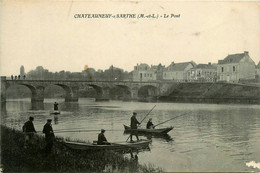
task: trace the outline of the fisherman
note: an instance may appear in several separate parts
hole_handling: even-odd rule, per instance
[[[30,145],[34,143],[34,133],[36,133],[36,131],[34,127],[33,121],[34,119],[33,117],[29,117],[29,120],[24,124],[22,129],[25,134],[25,143],[24,147],[26,148]]]
[[[149,129],[154,129],[154,124],[152,123],[152,119],[151,117],[147,123],[146,128]]]
[[[103,129],[101,129],[101,132],[98,136],[98,140],[97,144],[100,145],[110,145],[110,144],[107,140],[104,134],[105,132],[105,130]]]
[[[58,103],[56,101],[54,104],[54,110],[58,110]]]
[[[136,129],[137,129],[137,125],[140,124],[136,118],[137,113],[135,112],[133,112],[133,114],[131,118],[131,127],[132,131],[131,129],[130,139],[131,143],[133,140],[132,139],[132,135],[135,135],[137,139],[138,140],[139,140],[138,135],[138,133]]]
[[[54,138],[55,138],[51,123],[52,119],[48,119],[46,124],[45,124],[43,128],[43,132],[45,135],[46,146],[45,148],[46,154],[50,154],[52,149]]]

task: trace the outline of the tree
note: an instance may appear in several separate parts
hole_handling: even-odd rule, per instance
[[[23,64],[20,68],[20,76],[24,76],[25,74],[25,70]]]

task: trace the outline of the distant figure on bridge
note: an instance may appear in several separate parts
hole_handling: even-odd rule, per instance
[[[24,74],[23,78],[25,81],[26,76]]]
[[[25,134],[25,143],[24,147],[27,148],[29,145],[34,144],[34,133],[36,133],[36,131],[34,127],[33,121],[34,119],[33,117],[29,117],[29,121],[28,121],[23,125],[22,129]]]
[[[15,76],[15,80],[17,80],[17,76]]]
[[[18,75],[18,79],[19,81],[21,76],[19,75]]]
[[[58,103],[56,101],[54,104],[54,110],[58,110]]]
[[[151,117],[147,123],[146,128],[149,129],[154,129],[154,124],[152,123],[152,119]]]
[[[12,81],[14,77],[13,76],[12,74],[11,77]]]

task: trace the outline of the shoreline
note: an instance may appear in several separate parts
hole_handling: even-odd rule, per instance
[[[3,172],[162,172],[162,168],[156,168],[144,165],[140,165],[138,161],[127,158],[124,154],[118,153],[112,151],[90,152],[73,150],[69,149],[59,142],[58,141],[54,142],[53,148],[51,154],[46,155],[44,150],[45,144],[44,137],[39,135],[34,135],[35,139],[35,143],[28,148],[24,148],[24,142],[25,138],[23,132],[19,131],[3,125],[1,125],[1,168]],[[56,139],[64,139],[62,138],[56,137]]]

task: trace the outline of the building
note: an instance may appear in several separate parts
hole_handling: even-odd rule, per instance
[[[133,81],[153,81],[162,80],[163,72],[165,68],[165,66],[160,65],[162,64],[156,65],[152,65],[150,66],[146,64],[142,63],[140,65],[138,64],[134,67],[133,76]]]
[[[167,70],[163,72],[163,79],[166,80],[173,80],[180,81],[187,80],[187,72],[192,68],[196,67],[196,63],[192,61],[190,62],[176,63],[172,62],[166,69]]]
[[[206,64],[199,64],[195,67],[194,67],[187,71],[187,80],[192,81],[216,81],[217,75],[217,66],[210,63]]]
[[[218,61],[217,69],[217,73],[218,81],[237,82],[241,80],[246,80],[255,79],[255,65],[254,61],[250,58],[249,54],[246,50],[245,52],[240,54],[236,54],[228,55],[225,59],[221,60]]]

